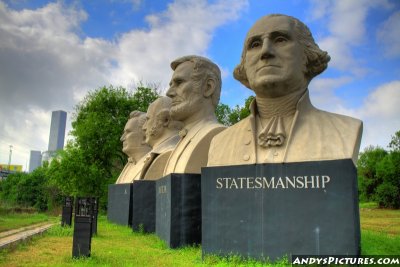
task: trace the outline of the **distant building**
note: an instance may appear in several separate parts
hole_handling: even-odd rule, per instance
[[[59,150],[63,149],[64,145],[65,131],[66,123],[66,119],[67,113],[64,111],[58,110],[60,111],[53,111],[52,114],[49,139],[48,149],[49,150],[42,153],[42,162],[46,161],[50,162],[52,158],[56,155],[57,150]]]
[[[18,172],[22,172],[23,166],[21,165],[15,165],[1,164],[0,162],[0,171],[4,171],[12,173]]]
[[[41,166],[42,160],[42,156],[41,151],[39,151],[31,150],[30,153],[29,170],[29,172],[31,172],[38,167]]]
[[[52,114],[51,124],[50,131],[49,142],[48,147],[48,151],[56,151],[62,149],[63,149],[64,145],[65,131],[66,123],[66,119],[67,113],[64,111],[58,110],[60,111],[53,111]]]

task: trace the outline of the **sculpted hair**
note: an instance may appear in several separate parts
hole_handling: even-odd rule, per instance
[[[194,63],[194,69],[191,76],[198,86],[202,86],[208,79],[214,80],[215,84],[215,88],[214,92],[211,97],[212,97],[212,103],[215,108],[219,103],[222,84],[221,77],[221,73],[219,67],[214,63],[208,59],[204,57],[192,55],[188,55],[190,56],[185,56],[177,59],[172,62],[171,65],[172,70],[174,70],[181,64],[188,61]]]
[[[182,122],[172,120],[172,119],[170,115],[170,111],[172,103],[172,100],[168,97],[162,96],[155,100],[152,104],[158,105],[157,106],[157,111],[155,115],[157,119],[158,120],[164,122],[168,121],[168,125],[167,128],[173,130],[180,130],[184,127]]]
[[[281,14],[272,14],[261,18],[262,19],[269,17],[280,17],[278,16],[286,17],[293,23],[295,30],[296,37],[300,44],[304,45],[304,50],[306,57],[306,62],[305,62],[307,71],[305,74],[306,79],[310,82],[313,78],[324,71],[327,67],[330,57],[326,51],[321,50],[315,41],[308,27],[302,22],[296,18],[289,16]],[[245,40],[244,44],[241,57],[241,61],[238,66],[236,66],[233,73],[235,78],[248,88],[250,87],[244,67],[245,60],[247,49]]]
[[[134,119],[138,120],[137,121],[137,128],[139,128],[141,130],[143,126],[146,121],[146,113],[139,111],[132,111],[129,116],[129,120]]]

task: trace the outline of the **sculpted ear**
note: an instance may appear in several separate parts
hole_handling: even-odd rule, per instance
[[[204,97],[208,98],[212,96],[215,90],[216,84],[216,82],[212,79],[208,79],[206,83],[204,93],[203,92]]]
[[[161,122],[163,126],[164,127],[168,127],[170,122],[170,111],[166,109],[165,109],[161,111],[160,111],[158,115],[158,118]]]
[[[170,122],[170,117],[169,116],[165,116],[163,123],[164,128],[165,127],[169,127],[168,126]]]

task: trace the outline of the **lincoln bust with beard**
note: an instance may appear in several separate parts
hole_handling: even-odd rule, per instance
[[[172,105],[170,113],[172,119],[183,122],[184,128],[179,132],[180,140],[170,156],[164,171],[164,176],[171,173],[201,173],[201,167],[207,166],[209,145],[213,137],[226,128],[217,122],[215,114],[215,110],[219,102],[221,87],[221,75],[218,66],[206,58],[198,56],[185,56],[175,60],[171,63],[171,67],[174,72],[170,82],[170,87],[166,95],[172,99]]]

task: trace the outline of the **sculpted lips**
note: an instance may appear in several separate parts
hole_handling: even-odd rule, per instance
[[[270,68],[271,67],[280,68],[280,66],[272,64],[266,64],[268,65],[264,65],[258,68],[257,67],[257,71],[258,71],[264,68]]]
[[[175,106],[181,103],[183,101],[180,99],[173,99],[172,102],[172,106]]]

